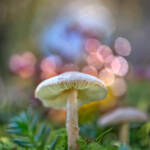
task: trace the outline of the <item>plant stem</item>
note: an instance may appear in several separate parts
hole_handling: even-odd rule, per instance
[[[78,94],[76,90],[73,90],[69,91],[69,93],[67,103],[67,113],[66,124],[68,139],[68,150],[70,149],[73,150],[77,150],[77,144],[76,142],[79,136],[78,120],[78,115],[77,100],[77,94]]]
[[[129,142],[129,124],[127,123],[122,123],[121,127],[120,128],[120,141],[127,144],[128,146]]]

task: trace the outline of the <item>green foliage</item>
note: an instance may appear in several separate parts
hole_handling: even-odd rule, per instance
[[[97,139],[98,141],[94,140],[96,141],[90,141],[86,138],[84,138],[80,137],[77,141],[77,142],[79,146],[79,150],[118,150],[118,148],[117,147],[110,144],[108,145],[102,145],[99,141],[102,137],[109,132],[110,132],[111,129],[109,129],[101,133],[100,135]],[[60,129],[57,130],[53,131],[52,130],[51,137],[51,141],[53,138],[53,141],[58,141],[53,144],[56,144],[52,147],[51,148],[51,150],[67,150],[67,138],[66,129],[62,129],[64,128]],[[52,141],[52,144],[51,145],[54,143]]]
[[[5,137],[1,137],[0,140],[0,150],[12,150],[17,148],[17,146],[7,138]]]
[[[111,128],[106,130],[102,133],[96,138],[96,142],[100,143],[105,135],[111,131],[113,129]]]
[[[149,147],[150,149],[150,122],[145,123],[143,126],[142,126],[138,132],[138,136],[140,144],[144,147]]]
[[[86,149],[89,150],[100,150],[101,148],[100,144],[99,144],[95,142],[91,142],[93,143],[88,144]]]
[[[67,150],[67,136],[66,129],[62,128],[60,129],[59,129],[52,131],[50,139],[52,143],[51,144],[51,150]]]
[[[94,141],[89,143],[85,140],[84,139],[80,139],[80,141],[78,141],[78,142],[80,146],[79,150],[118,150],[118,147],[115,146],[111,144],[107,145],[105,145],[98,143]]]
[[[80,150],[86,150],[87,146],[87,141],[84,139],[80,137],[77,141],[77,142],[79,146]]]
[[[55,150],[67,150],[67,136],[66,129],[64,128],[49,130],[51,129],[47,128],[46,122],[40,119],[40,115],[37,114],[30,111],[26,112],[28,113],[24,113],[24,112],[17,116],[12,118],[7,128],[7,133],[9,133],[9,138],[0,137],[0,150]],[[94,123],[88,123],[81,126],[80,130],[80,134],[81,136],[77,142],[79,146],[79,150],[142,150],[149,150],[150,148],[150,122],[143,124],[139,124],[137,127],[137,124],[131,128],[131,138],[130,136],[131,144],[131,149],[124,144],[117,142],[117,138],[115,129],[110,128],[102,129],[98,127],[96,121],[92,122]]]
[[[118,150],[117,147],[116,147],[112,145],[103,145],[95,141],[89,142],[84,139],[80,137],[80,138],[77,142],[79,145],[79,150]]]
[[[45,123],[41,123],[38,115],[33,115],[33,112],[29,111],[26,113],[22,112],[20,115],[13,118],[12,118],[11,122],[8,126],[7,128],[7,132],[12,135],[12,141],[17,144],[21,147],[30,148],[37,150],[41,150],[45,148],[46,146],[46,144],[49,138],[50,133],[50,129],[46,127]]]
[[[150,95],[149,88],[150,90],[150,82],[146,80],[142,80],[140,81],[131,81],[128,83],[128,87],[127,96],[125,103],[128,103],[126,104],[131,105],[139,108],[140,109],[144,110],[145,111],[149,111],[150,105],[149,101]]]
[[[80,126],[80,135],[85,136],[83,137],[87,137],[91,139],[96,139],[97,135],[98,137],[100,133],[100,129],[97,125],[97,121],[96,118],[93,122],[89,122]]]
[[[101,143],[110,144],[110,141],[114,141],[118,139],[117,138],[114,128],[100,128],[97,124],[97,120],[94,120],[94,122],[90,122],[85,124],[81,126],[80,127],[80,135],[86,138],[88,137],[89,140],[95,140],[97,142]]]

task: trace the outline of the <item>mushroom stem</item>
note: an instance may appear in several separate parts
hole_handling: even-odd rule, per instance
[[[77,90],[71,90],[70,89],[68,98],[67,103],[67,113],[66,124],[68,139],[68,150],[71,148],[71,150],[77,150],[77,144],[76,142],[79,136],[78,121],[78,115],[77,100]]]
[[[129,143],[129,124],[127,123],[122,123],[121,127],[120,128],[120,141],[127,144]]]

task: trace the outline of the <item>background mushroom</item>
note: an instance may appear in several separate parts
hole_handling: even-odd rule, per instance
[[[78,124],[78,106],[80,106],[83,104],[89,103],[89,102],[105,98],[107,91],[102,81],[97,78],[93,76],[78,72],[67,72],[54,77],[53,77],[42,82],[37,88],[35,92],[35,96],[41,100],[45,106],[57,108],[63,108],[67,110],[66,123],[67,132],[68,136],[68,149],[72,148],[72,150],[76,150],[77,148],[76,140],[77,140],[79,135]]]
[[[119,108],[105,115],[98,120],[98,124],[101,126],[105,126],[112,125],[121,124],[120,129],[120,141],[125,143],[128,144],[129,142],[129,122],[140,122],[148,120],[148,117],[146,113],[139,110],[135,108],[129,107],[125,108]]]

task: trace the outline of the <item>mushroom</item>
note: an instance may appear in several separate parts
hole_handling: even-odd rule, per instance
[[[111,112],[106,114],[98,120],[98,123],[99,125],[104,127],[105,126],[112,125],[121,124],[120,129],[120,137],[119,137],[121,142],[123,142],[127,144],[129,143],[129,123],[132,122],[140,122],[148,120],[148,117],[146,113],[139,110],[135,108],[129,107],[125,108],[118,108],[115,110]]]
[[[67,113],[66,118],[66,124],[68,139],[68,149],[72,148],[72,150],[76,150],[77,148],[76,140],[77,140],[79,136],[78,121],[78,107],[89,102],[99,100],[105,98],[107,94],[107,90],[102,81],[99,79],[93,76],[86,74],[78,72],[68,72],[64,73],[46,80],[39,84],[35,92],[35,96],[41,100],[43,102],[44,106],[52,107],[60,109],[66,109]]]

